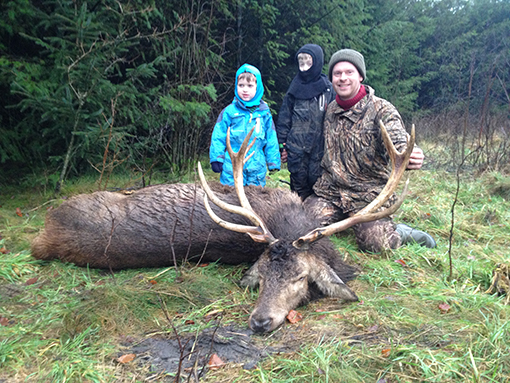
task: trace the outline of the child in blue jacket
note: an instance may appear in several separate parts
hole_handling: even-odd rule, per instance
[[[210,161],[213,172],[220,173],[220,183],[234,186],[232,163],[226,148],[226,141],[227,131],[230,126],[230,142],[234,152],[238,152],[243,141],[251,129],[255,126],[251,141],[256,138],[255,143],[247,154],[255,153],[245,164],[243,169],[244,185],[254,185],[265,186],[267,170],[279,170],[281,165],[279,146],[273,120],[268,106],[262,99],[264,89],[260,72],[256,67],[248,64],[243,64],[236,73],[235,92],[235,97],[232,103],[222,110],[217,120],[212,134],[210,150]]]

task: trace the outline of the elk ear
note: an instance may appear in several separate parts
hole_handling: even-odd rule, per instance
[[[259,261],[256,261],[245,273],[241,279],[240,281],[240,285],[244,287],[249,287],[253,289],[257,288],[259,285],[259,278],[258,265]]]
[[[314,264],[309,275],[309,280],[315,283],[324,295],[343,299],[347,301],[358,301],[357,295],[347,286],[333,269],[329,265],[322,261],[314,262]]]

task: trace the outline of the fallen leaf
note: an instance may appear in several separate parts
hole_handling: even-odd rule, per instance
[[[150,280],[149,283],[153,285],[157,284],[157,281],[155,280]]]
[[[390,348],[385,348],[387,349],[383,349],[381,352],[382,356],[386,358],[390,356],[391,350]]]
[[[217,354],[213,354],[210,358],[208,363],[208,367],[211,369],[217,369],[225,365],[225,364],[222,360]]]
[[[20,208],[18,208],[20,207],[16,208],[16,214],[20,217],[24,216],[23,215]]]
[[[7,318],[5,317],[0,317],[0,325],[4,326],[8,326],[9,324],[9,322]]]
[[[136,356],[136,354],[126,354],[124,355],[123,355],[118,358],[117,359],[118,362],[124,364],[131,362]]]
[[[394,261],[397,263],[398,263],[403,266],[407,266],[406,262],[404,260],[400,259]]]
[[[5,254],[7,254],[9,252],[5,247],[1,247],[3,248],[0,248],[0,253]]]
[[[192,320],[186,320],[185,323],[187,325],[191,325],[196,323]]]
[[[442,303],[438,305],[438,307],[440,310],[442,314],[444,314],[448,313],[451,309],[450,305],[449,305],[446,303]]]
[[[38,280],[38,278],[36,277],[34,277],[29,279],[25,282],[25,286],[26,284],[27,286],[35,284]]]
[[[198,267],[205,267],[209,265],[209,263],[201,263],[203,264],[199,264]]]
[[[294,324],[302,320],[302,314],[294,310],[290,310],[286,318],[292,324]]]
[[[320,314],[317,318],[317,320],[321,320],[325,319],[327,315],[325,314],[321,315]]]

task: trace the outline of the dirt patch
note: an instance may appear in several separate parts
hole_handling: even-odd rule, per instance
[[[0,301],[4,299],[11,299],[18,295],[22,293],[23,291],[22,287],[12,284],[8,284],[6,285],[0,285],[0,297]]]
[[[181,362],[181,371],[196,369],[199,373],[203,370],[205,374],[207,364],[212,354],[216,354],[223,362],[237,364],[246,369],[253,369],[264,358],[272,354],[293,351],[294,347],[290,345],[270,347],[262,344],[262,338],[254,334],[252,330],[244,328],[238,328],[231,325],[223,327],[206,329],[196,336],[184,335],[177,338],[170,338],[154,337],[144,340],[131,348],[130,352],[134,353],[141,364],[149,366],[151,373],[176,373]]]

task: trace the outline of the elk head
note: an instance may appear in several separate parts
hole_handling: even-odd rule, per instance
[[[414,126],[405,152],[399,153],[395,148],[385,128],[381,122],[382,136],[392,163],[392,172],[385,187],[377,198],[365,208],[349,218],[321,228],[319,219],[306,209],[297,195],[289,192],[289,197],[278,201],[268,201],[266,205],[262,204],[256,213],[246,196],[243,185],[243,167],[246,155],[253,144],[248,145],[253,129],[246,137],[238,153],[234,153],[230,145],[230,132],[227,132],[227,149],[232,159],[235,187],[241,206],[226,203],[219,199],[208,186],[199,163],[198,168],[200,180],[205,191],[204,204],[211,218],[219,225],[229,230],[248,234],[254,241],[267,243],[268,247],[254,265],[246,272],[241,281],[243,286],[259,287],[259,296],[249,320],[250,327],[257,332],[270,332],[283,323],[289,311],[310,300],[323,296],[336,297],[348,301],[358,301],[357,295],[345,284],[356,277],[356,269],[342,262],[340,254],[331,241],[321,239],[346,229],[356,224],[380,219],[394,213],[402,204],[407,188],[407,183],[402,194],[390,208],[377,211],[388,199],[396,189],[405,169],[414,146]],[[215,214],[209,204],[209,200],[224,210],[244,216],[252,222],[253,226],[241,225],[225,221]]]

